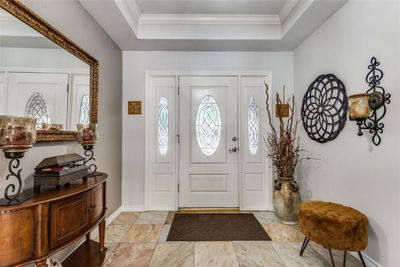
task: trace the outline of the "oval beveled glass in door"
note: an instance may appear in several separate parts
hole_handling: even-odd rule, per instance
[[[84,124],[88,124],[90,121],[89,117],[90,113],[90,99],[88,95],[83,95],[81,100],[80,113],[79,119],[79,123]]]
[[[250,152],[252,155],[256,155],[258,149],[259,137],[259,129],[258,112],[258,108],[256,103],[256,99],[253,95],[250,99],[248,109],[248,143]]]
[[[168,110],[168,102],[166,98],[165,97],[161,97],[159,104],[158,119],[158,140],[159,150],[161,155],[166,155],[168,148],[169,133]]]
[[[200,148],[203,153],[207,156],[211,156],[217,149],[220,141],[221,135],[221,115],[219,107],[215,99],[210,95],[208,95],[203,97],[199,105],[196,117],[196,131],[197,141]]]

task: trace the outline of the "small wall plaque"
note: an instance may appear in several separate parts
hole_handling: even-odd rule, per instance
[[[288,118],[289,116],[289,104],[285,104],[287,103],[283,104],[276,104],[276,118],[280,118],[280,117],[284,118]]]
[[[142,114],[142,101],[128,101],[128,115],[138,115]]]

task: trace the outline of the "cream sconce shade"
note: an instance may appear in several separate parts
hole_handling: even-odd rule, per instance
[[[370,99],[370,95],[368,94],[356,94],[348,97],[348,99],[350,103],[349,114],[350,120],[363,120],[368,118],[371,116]]]

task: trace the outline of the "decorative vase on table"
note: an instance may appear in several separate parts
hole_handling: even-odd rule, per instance
[[[266,102],[267,108],[267,113],[271,132],[266,135],[265,139],[267,147],[267,155],[271,160],[277,174],[274,184],[273,201],[274,211],[277,218],[281,223],[295,225],[298,220],[298,207],[301,202],[299,187],[294,177],[295,170],[299,159],[300,149],[297,133],[297,128],[298,122],[294,117],[294,97],[289,98],[287,102],[281,100],[279,94],[276,95],[277,106],[280,106],[284,104],[289,106],[289,116],[286,120],[282,116],[278,116],[279,123],[278,127],[275,127],[272,119],[269,101],[270,98],[268,90],[268,86],[266,83],[266,92],[267,98]]]

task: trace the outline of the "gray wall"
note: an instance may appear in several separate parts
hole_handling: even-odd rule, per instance
[[[369,246],[365,253],[384,266],[400,266],[399,239],[400,211],[397,206],[400,201],[400,174],[399,170],[400,128],[399,118],[400,110],[400,74],[400,1],[361,1],[351,0],[308,38],[294,51],[294,77],[296,97],[300,102],[309,84],[321,73],[335,73],[346,85],[348,95],[365,92],[368,87],[365,81],[370,59],[374,55],[381,63],[381,67],[384,72],[382,84],[392,96],[392,102],[388,107],[387,114],[383,121],[385,125],[381,145],[377,147],[370,143],[371,135],[366,132],[362,137],[357,136],[357,127],[355,122],[349,121],[336,140],[325,144],[319,144],[310,140],[301,126],[301,142],[309,153],[320,160],[303,161],[299,169],[299,173],[304,199],[318,199],[337,202],[354,207],[367,215],[370,223],[369,234]]]
[[[97,163],[100,170],[108,173],[107,197],[108,215],[121,206],[121,188],[122,122],[121,114],[122,88],[122,52],[106,33],[84,9],[77,0],[37,1],[31,0],[22,2],[97,59],[100,63],[99,98],[99,129],[100,139],[95,148]],[[28,152],[22,160],[23,174],[25,178],[25,187],[32,186],[32,177],[33,167],[39,163],[43,158],[70,152],[82,153],[81,147],[75,143],[65,143],[48,146],[36,146]],[[1,177],[5,177],[6,169],[8,161],[1,155],[0,160],[0,171]],[[4,179],[1,179],[1,189],[5,188]]]

